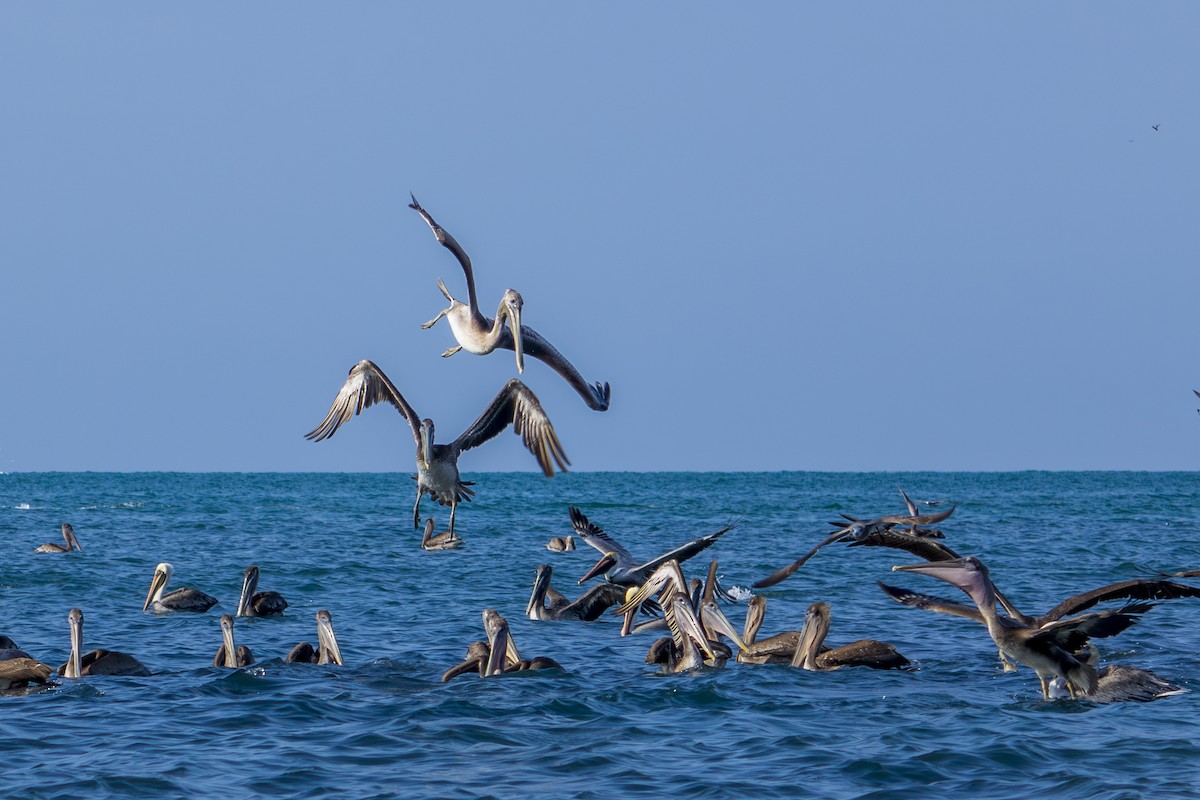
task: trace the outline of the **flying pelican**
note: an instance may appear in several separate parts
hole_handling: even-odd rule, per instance
[[[461,453],[494,438],[511,423],[515,433],[522,435],[525,446],[535,457],[547,477],[553,477],[555,462],[564,473],[569,463],[550,422],[534,393],[520,381],[510,380],[495,397],[477,420],[460,436],[448,444],[434,444],[434,422],[430,419],[421,419],[382,370],[369,360],[362,360],[354,366],[324,420],[305,437],[318,442],[333,435],[340,426],[366,408],[383,401],[389,402],[408,420],[417,446],[417,496],[413,511],[413,528],[419,528],[420,502],[423,495],[428,493],[438,504],[451,506],[449,532],[453,532],[457,504],[475,494],[460,478],[457,462]]]
[[[234,633],[234,617],[225,613],[220,619],[220,625],[222,633],[222,644],[213,659],[212,666],[234,668],[250,666],[255,662],[251,649],[245,646],[235,646]]]
[[[1136,622],[1139,615],[1150,609],[1150,605],[1128,606],[1120,610],[1096,612],[1068,619],[1059,619],[1040,626],[1032,625],[1010,617],[1001,617],[995,610],[996,596],[986,566],[976,558],[968,557],[957,560],[897,566],[892,570],[928,575],[957,586],[971,598],[981,615],[993,642],[1010,659],[1030,667],[1038,674],[1044,699],[1050,699],[1049,684],[1053,677],[1061,678],[1072,697],[1089,694],[1096,689],[1098,677],[1095,667],[1075,657],[1072,652],[1079,650],[1090,637],[1100,638],[1115,635]]]
[[[766,588],[779,583],[792,575],[822,548],[837,541],[848,539],[860,540],[899,526],[907,526],[912,530],[936,524],[948,518],[956,510],[953,506],[945,511],[922,515],[890,515],[871,520],[864,520],[842,515],[850,523],[844,526],[840,521],[831,524],[842,526],[816,545],[809,551],[791,564],[752,584],[752,588]]]
[[[65,553],[74,550],[83,551],[75,535],[72,525],[68,523],[63,523],[61,527],[63,537],[65,541],[65,546],[54,543],[50,543],[44,544],[35,549],[35,553]]]
[[[155,569],[149,590],[142,611],[150,610],[154,613],[166,613],[175,611],[204,613],[219,601],[198,589],[187,587],[178,589],[164,595],[164,591],[174,573],[171,563],[161,562]]]
[[[478,355],[486,355],[498,348],[514,350],[518,372],[523,373],[525,354],[542,361],[556,371],[580,394],[592,410],[607,411],[610,399],[609,383],[589,384],[572,364],[543,337],[530,327],[521,324],[522,296],[512,288],[505,291],[494,320],[487,318],[479,309],[471,261],[457,241],[434,221],[413,196],[410,207],[417,211],[429,226],[439,242],[453,253],[464,271],[468,293],[468,304],[464,305],[450,294],[442,280],[437,285],[451,305],[421,327],[427,330],[445,316],[459,345],[446,350],[442,355],[448,357],[463,349]]]
[[[603,554],[600,560],[579,580],[580,584],[597,575],[603,574],[607,581],[625,586],[640,586],[661,565],[671,560],[682,562],[707,548],[723,535],[734,528],[731,524],[714,533],[703,536],[641,564],[622,546],[598,526],[590,522],[586,516],[574,506],[569,506],[570,519],[575,533]]]
[[[830,626],[830,607],[826,602],[812,603],[808,609],[797,647],[791,661],[791,666],[813,671],[838,669],[843,667],[864,666],[876,669],[907,669],[912,667],[912,663],[890,644],[874,640],[860,640],[835,648],[821,650]]]
[[[338,643],[334,634],[331,615],[328,610],[322,609],[316,612],[318,646],[315,650],[309,642],[298,643],[285,658],[285,662],[292,663],[310,663],[322,665],[332,663],[338,665],[344,664]]]
[[[551,587],[552,567],[546,563],[537,567],[533,589],[526,610],[526,617],[536,621],[575,619],[586,621],[593,621],[599,618],[605,610],[624,601],[626,593],[625,588],[613,583],[602,583],[594,586],[573,602]]]
[[[53,673],[53,669],[17,647],[13,641],[5,636],[0,636],[0,692],[8,692],[12,690],[27,688],[31,684],[44,685]]]
[[[431,551],[453,549],[458,548],[463,544],[463,540],[451,531],[444,532],[440,534],[434,535],[435,524],[432,517],[426,519],[421,545],[423,549]]]
[[[288,604],[281,594],[275,591],[261,592],[255,592],[260,576],[260,570],[255,564],[245,570],[242,588],[235,616],[245,616],[249,617],[282,614]]]
[[[83,655],[82,650],[84,615],[80,609],[74,607],[69,611],[68,618],[70,629],[70,654],[67,662],[59,667],[57,675],[69,678],[79,678],[86,675],[128,676],[149,676],[151,672],[133,656],[122,652],[94,649]]]

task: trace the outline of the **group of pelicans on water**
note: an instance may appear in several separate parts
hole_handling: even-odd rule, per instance
[[[55,670],[19,648],[10,637],[0,635],[0,692],[18,690],[47,683],[53,674],[68,678],[80,678],[84,676],[146,676],[153,674],[136,657],[124,652],[100,649],[84,652],[83,643],[84,614],[80,608],[71,608],[68,614],[70,649],[67,661]],[[282,614],[288,606],[286,599],[276,591],[257,591],[261,571],[257,565],[245,569],[235,615],[225,614],[220,619],[222,641],[212,661],[214,667],[245,667],[254,663],[253,653],[247,646],[236,646],[234,636],[234,617],[262,617]],[[177,612],[204,613],[218,603],[217,599],[198,589],[187,587],[166,591],[174,572],[171,563],[162,562],[155,567],[142,610],[147,613],[162,614]],[[342,655],[332,627],[332,615],[322,608],[317,613],[317,647],[301,641],[284,658],[291,663],[343,664]],[[63,545],[48,542],[35,549],[36,553],[69,553],[83,550],[71,523],[62,523]]]
[[[985,626],[1005,670],[1027,665],[1038,675],[1043,698],[1067,697],[1095,702],[1146,701],[1181,693],[1183,688],[1145,669],[1116,663],[1101,667],[1092,640],[1114,636],[1137,622],[1157,601],[1200,596],[1200,588],[1172,579],[1200,577],[1200,569],[1129,579],[1071,596],[1040,616],[1022,613],[991,580],[987,567],[977,558],[961,556],[945,544],[940,526],[956,508],[922,514],[902,490],[907,512],[870,519],[844,516],[835,531],[794,562],[752,585],[764,589],[787,579],[825,546],[841,541],[853,547],[888,547],[922,558],[924,562],[893,567],[893,571],[928,575],[960,588],[972,603],[953,601],[878,582],[884,593],[900,604],[975,621]],[[740,632],[722,611],[721,602],[735,602],[717,580],[718,561],[710,561],[705,579],[687,578],[681,566],[733,529],[731,525],[688,542],[648,561],[641,561],[573,505],[568,510],[573,533],[547,542],[549,551],[574,550],[576,536],[599,552],[601,557],[577,582],[604,578],[573,601],[552,587],[552,567],[538,565],[525,615],[533,621],[569,620],[591,623],[607,615],[621,617],[621,636],[656,630],[667,632],[650,646],[645,659],[664,673],[685,673],[724,666],[730,659],[745,664],[780,664],[815,671],[845,668],[912,669],[915,665],[891,645],[871,638],[831,647],[825,643],[832,619],[828,603],[815,602],[808,609],[801,628],[760,636],[768,601],[763,595],[751,595]],[[492,608],[482,612],[485,639],[469,643],[464,660],[444,672],[442,682],[467,674],[489,677],[531,670],[563,668],[552,656],[522,657],[505,617]],[[70,654],[57,673],[66,679],[92,675],[150,675],[134,656],[109,650],[83,651],[83,614],[77,607],[69,612]],[[170,563],[157,565],[142,609],[149,613],[206,612],[218,601],[194,587],[165,591],[173,575]],[[0,691],[47,683],[54,671],[0,635]],[[285,662],[344,664],[329,611],[317,611],[317,646],[302,641],[286,656]],[[236,616],[281,614],[288,604],[277,592],[256,592],[259,572],[255,565],[245,571]],[[222,643],[212,663],[216,667],[243,667],[255,663],[250,649],[234,644],[232,615],[221,616]],[[68,553],[81,548],[72,526],[63,524],[64,545],[42,545],[37,552]],[[448,549],[463,544],[446,533],[434,549]],[[1120,608],[1092,610],[1099,603],[1125,600]],[[424,538],[428,543],[435,525],[428,519]]]

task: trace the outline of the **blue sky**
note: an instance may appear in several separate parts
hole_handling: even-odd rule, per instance
[[[577,470],[1200,469],[1199,360],[1200,105],[1200,6],[1188,3],[961,4],[957,3],[565,4],[262,4],[3,4],[0,14],[0,96],[6,125],[0,156],[0,259],[5,273],[0,328],[0,470],[413,470],[411,435],[398,413],[374,408],[319,445],[305,441],[357,359],[374,359],[443,437],[458,435],[514,372],[512,354],[437,356],[452,343],[448,327],[419,328],[443,307],[437,278],[465,297],[461,270],[407,204],[410,190],[474,258],[482,307],[491,315],[506,287],[525,296],[525,318],[592,379],[612,382],[612,410],[592,413],[557,375],[535,361],[525,369]],[[514,435],[464,455],[466,470],[536,470]]]

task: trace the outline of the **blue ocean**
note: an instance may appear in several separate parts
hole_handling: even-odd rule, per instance
[[[957,600],[966,597],[946,583],[890,569],[919,559],[897,550],[829,545],[786,581],[763,591],[769,602],[762,636],[801,627],[808,604],[825,600],[832,609],[831,645],[868,637],[888,641],[919,666],[918,670],[805,672],[785,665],[743,665],[665,677],[644,659],[656,633],[620,637],[620,620],[533,622],[523,615],[538,564],[553,566],[553,586],[571,598],[585,590],[575,583],[601,555],[581,542],[575,552],[549,552],[545,542],[570,532],[568,506],[572,504],[643,560],[731,523],[735,528],[684,568],[699,578],[716,558],[722,584],[744,598],[748,586],[798,557],[830,532],[840,513],[866,518],[905,511],[898,489],[956,512],[940,526],[950,547],[985,561],[997,586],[1024,611],[1039,614],[1069,595],[1118,580],[1200,567],[1200,475],[1193,473],[666,473],[472,474],[478,496],[456,515],[462,549],[426,553],[410,523],[415,486],[408,474],[17,473],[0,475],[0,633],[55,668],[67,659],[69,608],[85,611],[84,647],[129,651],[154,672],[150,677],[87,677],[0,699],[1,796],[38,798],[479,798],[749,797],[760,798],[1195,798],[1200,777],[1200,600],[1162,601],[1120,636],[1097,641],[1105,661],[1147,668],[1191,691],[1149,703],[1044,701],[1033,671],[1004,672],[982,625],[897,604],[880,591],[878,580]],[[480,613],[487,607],[504,614],[523,657],[550,656],[564,669],[440,681],[484,633]],[[219,616],[234,611],[244,569],[253,563],[261,569],[260,589],[282,592],[290,604],[283,616],[237,620],[237,641],[252,648],[258,663],[235,670],[209,666],[220,643]],[[207,614],[152,615],[141,612],[154,568],[162,560],[174,565],[173,587],[194,585],[221,601]],[[331,611],[345,666],[284,663],[294,643],[315,640],[315,611]],[[40,544],[59,541],[61,522],[73,524],[83,552],[35,555]],[[740,629],[745,599],[724,610]],[[447,508],[422,505],[445,529]]]

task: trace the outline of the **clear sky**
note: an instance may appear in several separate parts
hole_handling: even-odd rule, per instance
[[[419,329],[444,306],[437,278],[465,299],[462,271],[408,205],[410,190],[473,257],[483,310],[492,315],[506,287],[523,293],[526,319],[592,379],[612,383],[612,410],[596,414],[548,367],[529,361],[524,377],[548,411],[576,470],[1199,469],[1200,339],[1200,5],[1193,3],[481,3],[63,3],[0,4],[0,265],[0,470],[412,471],[414,445],[404,420],[388,407],[369,410],[320,445],[306,441],[357,359],[374,359],[445,439],[466,429],[515,369],[511,352],[438,358],[453,342],[447,324]],[[465,454],[465,470],[536,470],[514,435]]]

